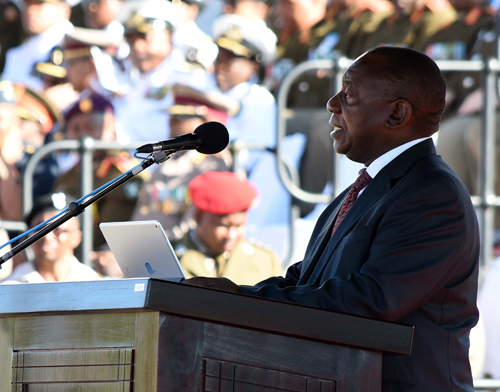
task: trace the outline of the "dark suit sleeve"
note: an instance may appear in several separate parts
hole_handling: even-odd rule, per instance
[[[265,281],[254,287],[241,287],[240,293],[291,302],[390,321],[397,320],[413,311],[447,284],[453,284],[449,278],[453,276],[461,276],[457,281],[471,273],[478,248],[477,225],[472,207],[463,192],[453,183],[429,181],[410,190],[393,202],[380,217],[374,229],[373,237],[358,243],[361,247],[368,247],[369,251],[366,261],[359,267],[354,268],[346,279],[335,276],[328,278],[323,277],[322,285],[303,285],[299,286],[278,284],[272,279]],[[350,263],[349,259],[340,262]]]
[[[285,277],[278,276],[269,278],[259,283],[254,286],[240,286],[239,292],[243,292],[244,290],[267,286],[268,285],[272,285],[281,288],[283,288],[297,285],[300,275],[301,264],[300,262],[294,264],[288,268]]]

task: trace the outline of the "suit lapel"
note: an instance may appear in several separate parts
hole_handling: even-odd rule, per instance
[[[324,213],[329,213],[329,216],[316,238],[313,246],[314,252],[309,258],[303,261],[305,268],[300,277],[298,284],[300,284],[307,281],[312,272],[315,268],[318,260],[321,256],[330,239],[335,220],[350,188],[350,186],[332,202]],[[331,208],[331,212],[327,211]]]
[[[426,140],[410,148],[397,157],[379,172],[358,198],[341,223],[332,237],[330,238],[334,223],[348,190],[342,196],[342,200],[332,212],[322,229],[315,242],[315,251],[310,261],[300,279],[298,284],[303,284],[309,281],[316,281],[326,266],[326,264],[343,238],[348,234],[365,213],[386,193],[392,188],[394,180],[403,177],[415,162],[427,156],[436,154],[435,148],[432,140]]]

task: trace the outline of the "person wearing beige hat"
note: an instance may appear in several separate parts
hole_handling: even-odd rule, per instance
[[[123,62],[123,73],[115,75],[117,82],[114,87],[108,82],[109,89],[114,91],[114,105],[119,126],[117,136],[119,142],[147,141],[155,141],[167,139],[170,134],[170,128],[168,122],[168,116],[164,109],[173,104],[173,96],[170,88],[176,83],[184,83],[203,89],[208,86],[209,80],[208,74],[202,66],[192,67],[186,62],[182,53],[173,46],[172,39],[175,11],[174,5],[170,1],[158,0],[149,0],[140,3],[139,7],[133,10],[125,24],[125,38],[130,48],[130,54]]]
[[[241,106],[241,111],[235,116],[231,118],[227,125],[231,141],[238,141],[251,145],[260,145],[270,148],[276,147],[276,102],[271,93],[265,88],[258,84],[260,71],[272,62],[276,54],[276,35],[267,27],[263,21],[249,19],[239,15],[225,14],[215,21],[213,29],[214,39],[219,48],[219,53],[215,61],[215,77],[218,88],[226,95],[238,101]],[[240,156],[241,162],[249,174],[262,153],[253,151],[246,156]]]
[[[6,55],[5,67],[2,75],[3,79],[21,83],[37,91],[43,90],[43,83],[41,79],[31,73],[37,62],[45,61],[48,57],[53,47],[57,45],[61,44],[66,33],[70,32],[73,26],[69,21],[70,11],[69,5],[63,0],[26,0],[22,2],[21,10],[22,20],[24,29],[28,35],[28,39],[19,46],[9,49]]]

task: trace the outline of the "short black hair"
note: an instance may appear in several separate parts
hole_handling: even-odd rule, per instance
[[[41,196],[36,199],[33,204],[31,211],[25,216],[24,220],[28,227],[31,227],[32,222],[37,215],[43,213],[51,211],[55,212],[60,212],[65,209],[68,204],[74,200],[74,199],[65,194],[60,192]]]
[[[429,57],[423,53],[409,48],[384,46],[369,50],[367,54],[380,55],[385,60],[381,68],[376,70],[377,74],[381,77],[381,83],[387,95],[396,99],[404,99],[410,102],[419,127],[425,136],[431,135],[439,129],[439,122],[445,106],[446,82],[436,63]]]

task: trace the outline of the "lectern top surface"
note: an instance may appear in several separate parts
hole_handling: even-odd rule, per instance
[[[219,324],[223,324],[287,335],[307,339],[347,345],[354,347],[400,354],[410,354],[413,336],[413,327],[369,319],[295,304],[232,293],[152,279],[124,279],[87,282],[67,282],[0,286],[0,317],[24,316],[39,314],[91,313],[145,311],[157,311]]]

